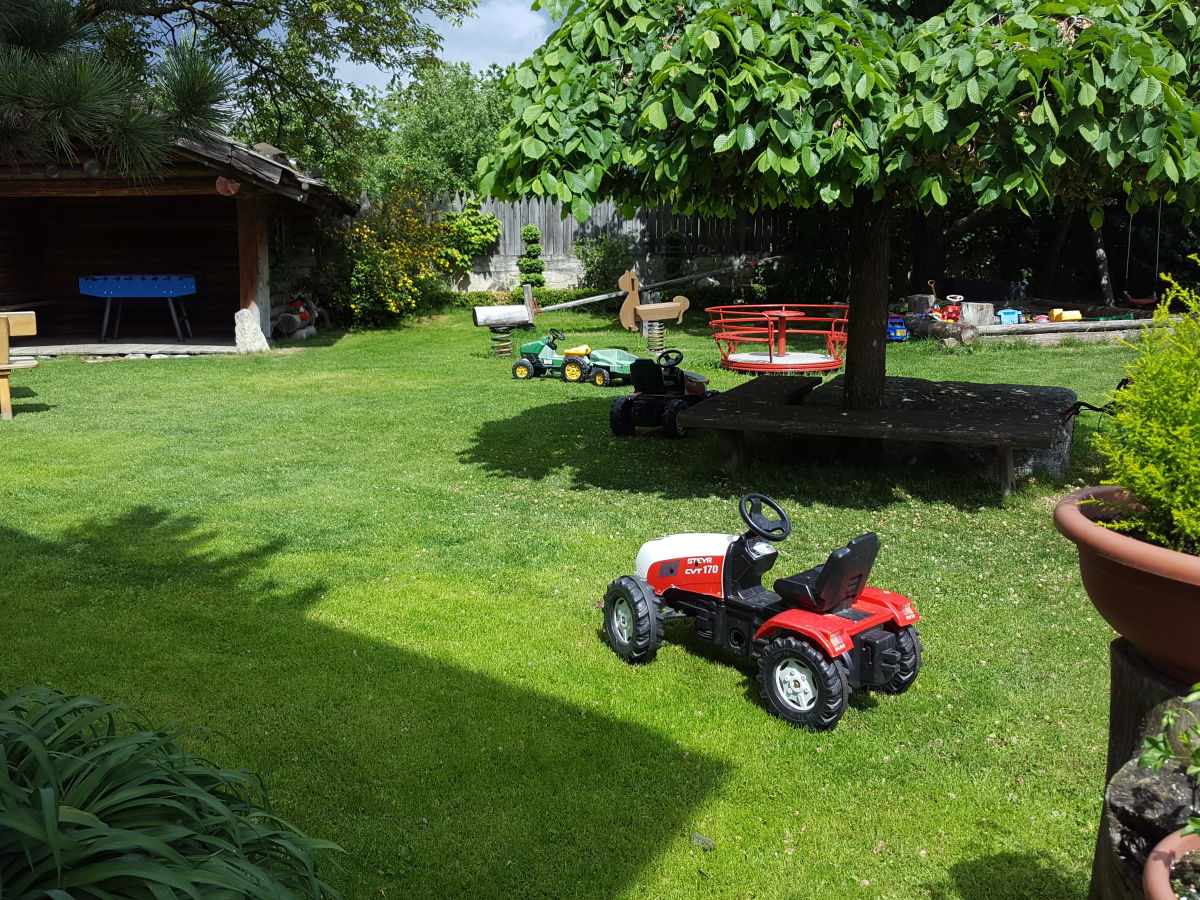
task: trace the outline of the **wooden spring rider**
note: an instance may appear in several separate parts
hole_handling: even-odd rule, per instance
[[[622,326],[629,331],[637,331],[640,325],[644,325],[648,349],[653,352],[661,352],[665,347],[665,337],[664,320],[673,319],[681,325],[684,313],[690,306],[690,300],[684,296],[676,296],[669,302],[642,304],[639,292],[640,281],[636,273],[629,269],[618,279],[618,287],[627,293],[620,310],[619,317]]]

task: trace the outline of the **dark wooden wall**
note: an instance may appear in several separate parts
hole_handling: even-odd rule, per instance
[[[32,306],[38,312],[39,336],[82,338],[98,336],[104,301],[78,295],[78,277],[99,274],[185,274],[198,276],[198,295],[185,300],[195,334],[232,340],[234,314],[239,308],[236,205],[232,199],[216,196],[58,198],[3,198],[0,184],[0,306]],[[125,303],[120,337],[164,338],[174,334],[165,303],[135,299]]]

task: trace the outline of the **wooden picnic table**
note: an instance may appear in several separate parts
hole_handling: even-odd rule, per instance
[[[12,357],[10,353],[10,337],[36,335],[36,314],[31,311],[0,312],[0,420],[11,420],[13,416],[10,382],[11,371],[16,370],[37,367],[37,360],[32,357]]]
[[[848,410],[816,400],[812,394],[822,383],[818,377],[760,376],[680,413],[679,423],[689,428],[716,430],[727,465],[735,469],[745,464],[747,457],[746,432],[913,441],[992,446],[996,449],[1001,490],[1007,496],[1014,481],[1013,448],[1053,448],[1066,435],[1064,417],[1018,408],[997,408],[988,401],[996,392],[981,384],[981,401],[972,408],[887,408],[871,410]],[[833,386],[840,397],[840,384],[827,383],[823,391]]]

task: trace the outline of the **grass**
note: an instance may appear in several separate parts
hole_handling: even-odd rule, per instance
[[[713,437],[611,439],[605,422],[614,391],[550,381],[516,383],[463,311],[401,332],[361,334],[260,357],[107,362],[53,359],[15,379],[16,419],[0,425],[0,612],[6,627],[0,693],[33,682],[136,706],[154,723],[180,718],[195,728],[188,749],[265,776],[279,812],[309,834],[338,841],[347,853],[328,859],[324,875],[349,897],[962,898],[1084,897],[1103,783],[1109,634],[1079,587],[1073,548],[1055,534],[1049,513],[1066,486],[1036,478],[1002,501],[992,483],[921,470],[866,471],[797,461],[797,444],[759,445],[761,462],[733,476],[723,471]],[[598,603],[609,580],[629,572],[642,541],[675,530],[739,530],[734,501],[749,489],[777,497],[795,523],[777,569],[797,572],[861,531],[878,530],[884,542],[872,583],[912,596],[924,618],[925,670],[905,696],[858,696],[834,733],[791,730],[763,711],[752,675],[707,650],[676,623],[656,663],[632,669],[602,643]],[[1066,385],[1094,403],[1118,380],[1129,352],[1117,346],[984,346],[965,354],[914,343],[889,347],[889,372],[933,378]],[[561,312],[538,320],[594,347],[640,347],[609,318]],[[718,388],[733,387],[699,321],[667,332]],[[1072,480],[1099,477],[1085,443],[1095,417],[1081,423]]]

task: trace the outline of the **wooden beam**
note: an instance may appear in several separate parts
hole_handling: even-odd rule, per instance
[[[269,214],[262,197],[242,192],[236,197],[239,264],[240,304],[241,309],[254,309],[265,335],[270,333],[270,299],[268,239]]]
[[[69,198],[74,197],[147,197],[170,196],[216,196],[215,176],[208,175],[200,177],[189,177],[139,185],[135,185],[116,179],[22,179],[14,180],[0,179],[0,198],[31,197]]]

